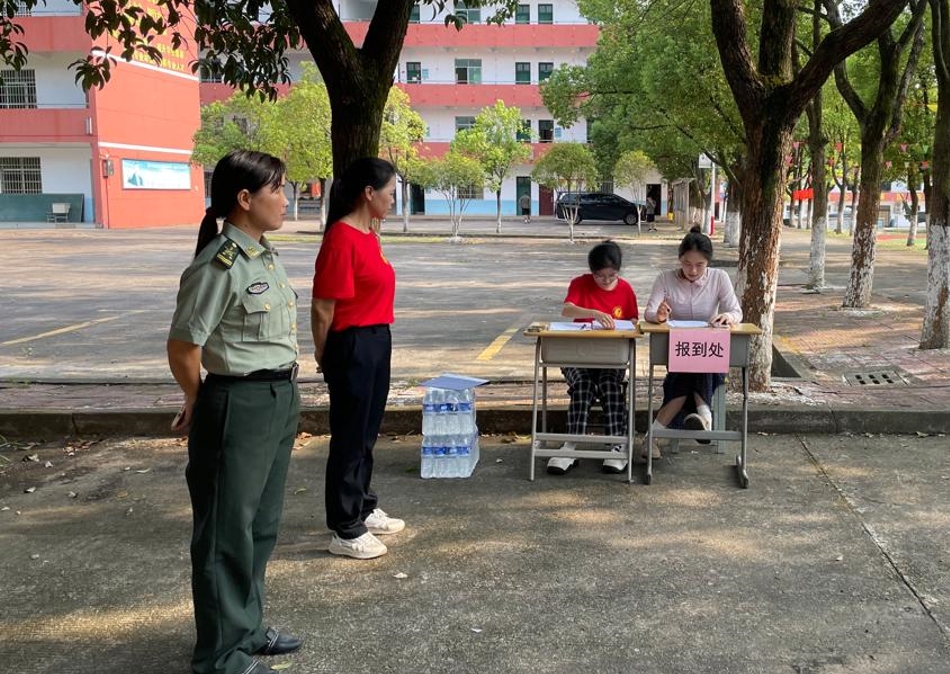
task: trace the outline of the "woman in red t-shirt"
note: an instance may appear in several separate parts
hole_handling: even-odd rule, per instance
[[[636,320],[638,316],[637,300],[631,285],[619,276],[622,263],[622,251],[614,241],[606,241],[595,246],[588,254],[588,264],[591,272],[575,278],[571,281],[561,314],[578,322],[597,322],[605,329],[615,329],[615,320]],[[595,398],[600,400],[606,419],[606,434],[617,436],[626,435],[627,412],[623,391],[624,369],[562,368],[571,399],[568,411],[568,434],[585,435],[590,408]],[[547,464],[547,472],[554,474],[566,474],[576,463],[576,459],[564,457],[552,457]],[[604,472],[621,473],[627,468],[626,459],[606,459],[603,464]],[[561,449],[572,451],[576,448],[575,442],[565,442]],[[612,449],[619,453],[623,449],[617,446]]]
[[[396,181],[393,166],[380,158],[359,158],[332,185],[327,227],[315,265],[312,299],[311,320],[317,366],[323,371],[330,398],[329,420],[331,433],[325,488],[327,523],[333,533],[328,552],[360,559],[370,559],[387,553],[387,548],[375,535],[401,532],[406,523],[390,516],[377,507],[378,497],[371,488],[373,452],[388,397],[390,382],[391,342],[390,325],[394,319],[395,272],[383,252],[372,221],[384,219],[393,206]]]

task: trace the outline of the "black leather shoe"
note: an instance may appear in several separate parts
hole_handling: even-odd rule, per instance
[[[268,641],[257,651],[253,654],[269,656],[281,655],[293,652],[299,649],[302,644],[302,640],[294,635],[279,632],[276,628],[269,627],[265,635]]]

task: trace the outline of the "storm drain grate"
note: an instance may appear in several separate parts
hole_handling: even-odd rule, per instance
[[[844,375],[846,382],[853,386],[870,386],[893,385],[905,385],[907,382],[896,370],[879,370],[877,371],[856,373]]]

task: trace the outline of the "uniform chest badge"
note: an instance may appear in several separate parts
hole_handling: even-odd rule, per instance
[[[618,306],[615,306],[612,311],[612,314],[614,318],[618,319],[622,318],[623,314],[623,312],[622,307]]]
[[[262,294],[267,291],[270,287],[268,282],[264,281],[265,282],[257,282],[247,287],[246,292],[252,295],[258,295]]]

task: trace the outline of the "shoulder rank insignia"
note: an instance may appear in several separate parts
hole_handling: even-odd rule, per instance
[[[230,269],[233,265],[240,252],[240,247],[234,241],[227,239],[218,250],[213,260],[226,269]]]

